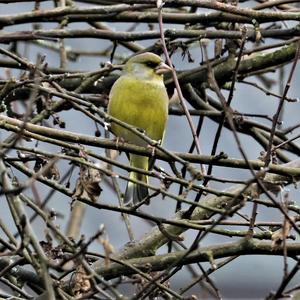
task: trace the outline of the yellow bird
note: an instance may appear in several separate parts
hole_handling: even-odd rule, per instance
[[[129,59],[124,66],[122,74],[112,87],[109,97],[108,114],[122,121],[135,127],[143,132],[152,139],[157,141],[161,141],[164,135],[168,114],[168,104],[169,98],[163,80],[163,74],[170,71],[170,67],[165,64],[160,57],[152,53],[147,52],[135,56]],[[136,184],[132,182],[128,182],[125,194],[124,203],[132,202],[135,204],[145,199],[148,195],[148,188],[140,184]],[[147,147],[147,142],[132,132],[112,122],[112,130],[115,135],[130,143],[140,146]],[[130,166],[148,171],[149,157],[130,154]],[[146,184],[148,183],[148,177],[143,174],[135,172],[130,172],[130,178],[141,181]]]

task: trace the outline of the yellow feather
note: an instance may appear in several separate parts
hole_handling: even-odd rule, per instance
[[[150,53],[145,53],[136,56],[128,61],[125,66],[123,75],[116,81],[111,90],[109,98],[108,113],[112,116],[145,132],[148,137],[155,140],[162,140],[165,130],[168,114],[168,96],[163,81],[162,75],[158,75],[154,67],[156,63],[157,67],[163,62],[158,56]],[[115,135],[122,138],[127,142],[142,146],[147,146],[145,141],[130,131],[114,123],[112,123],[112,130]],[[130,155],[130,165],[144,170],[148,170],[148,158],[136,155]],[[134,198],[144,197],[147,193],[142,186],[137,186],[131,185],[133,189],[136,188],[140,189],[140,195],[138,190],[133,197],[134,203],[143,200]],[[141,180],[146,183],[148,182],[147,176],[142,176],[141,174],[132,172],[129,178]]]

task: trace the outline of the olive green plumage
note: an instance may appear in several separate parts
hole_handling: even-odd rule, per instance
[[[163,139],[168,115],[168,97],[166,89],[163,82],[163,73],[169,70],[169,67],[163,63],[160,57],[151,53],[143,53],[130,58],[126,63],[123,69],[123,73],[120,77],[114,84],[111,90],[109,97],[108,113],[112,116],[145,132],[146,135],[152,139],[158,141]],[[148,196],[148,190],[144,185],[128,182],[125,194],[125,203],[132,201],[136,204]],[[147,143],[132,132],[112,122],[112,130],[115,135],[130,143],[146,147]],[[149,157],[130,154],[130,165],[144,170],[148,170]],[[148,183],[148,179],[145,175],[131,171],[129,178]]]

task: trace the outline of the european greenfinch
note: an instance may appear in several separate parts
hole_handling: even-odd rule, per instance
[[[163,80],[163,74],[170,71],[170,67],[164,63],[160,57],[152,53],[147,52],[131,57],[126,63],[123,68],[123,73],[113,85],[109,95],[108,114],[124,122],[133,126],[155,141],[162,141],[165,131],[168,114],[168,104],[169,98]],[[124,203],[132,202],[137,204],[148,196],[148,187],[128,181],[124,199]],[[129,130],[113,122],[111,128],[114,134],[123,140],[136,145],[146,147],[148,143]],[[131,154],[129,156],[131,166],[147,171],[149,163],[149,157]],[[139,180],[148,185],[148,177],[144,174],[136,172],[130,172],[130,179]]]

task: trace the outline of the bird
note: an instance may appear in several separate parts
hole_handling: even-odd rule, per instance
[[[153,140],[162,142],[166,127],[168,116],[168,105],[169,99],[163,78],[164,74],[171,71],[170,67],[164,63],[160,56],[149,52],[145,52],[134,56],[128,59],[123,68],[121,76],[114,83],[109,94],[108,113],[109,115],[134,127]],[[132,203],[135,205],[148,198],[149,194],[148,188],[144,185],[128,181],[124,196],[124,204]],[[111,130],[116,137],[132,144],[144,147],[148,146],[147,142],[129,130],[113,122],[111,125]],[[133,154],[129,154],[130,166],[148,171],[149,165],[149,157]],[[148,176],[140,173],[131,171],[129,178],[148,184]]]

